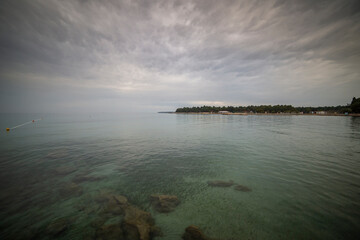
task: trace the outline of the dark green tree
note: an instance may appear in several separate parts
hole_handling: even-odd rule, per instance
[[[356,98],[354,97],[351,103],[345,106],[335,106],[313,107],[294,107],[291,105],[268,105],[252,106],[254,105],[246,106],[224,106],[220,107],[212,106],[190,107],[177,108],[176,112],[185,112],[183,113],[192,112],[211,112],[216,113],[220,111],[239,112],[267,113],[297,113],[299,112],[308,113],[320,111],[323,111],[331,113],[343,113],[347,112],[360,113],[360,98]]]
[[[354,96],[350,105],[350,107],[353,113],[360,113],[360,98],[356,98]]]

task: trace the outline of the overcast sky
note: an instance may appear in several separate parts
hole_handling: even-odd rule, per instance
[[[131,109],[135,111],[151,111],[174,110],[178,107],[198,105],[226,105],[291,104],[295,106],[343,105],[350,102],[353,96],[360,97],[360,0],[323,1],[317,0],[264,0],[226,1],[222,0],[176,1],[166,0],[162,1],[72,0],[30,0],[26,1],[2,0],[0,6],[0,112],[117,112]]]

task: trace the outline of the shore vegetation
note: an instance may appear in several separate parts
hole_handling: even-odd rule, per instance
[[[302,113],[306,114],[319,112],[336,113],[344,114],[345,113],[360,113],[360,97],[356,98],[354,97],[351,103],[346,105],[331,106],[315,107],[295,107],[291,105],[262,105],[254,106],[256,105],[244,106],[205,106],[184,107],[176,109],[176,113],[188,113],[192,112],[196,113],[203,112],[208,112],[217,113],[223,111],[234,113]]]

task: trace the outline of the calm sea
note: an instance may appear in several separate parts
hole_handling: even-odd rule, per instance
[[[47,231],[49,224],[58,218],[69,219],[69,226],[58,235],[58,239],[89,239],[96,231],[96,222],[103,210],[94,199],[106,191],[126,196],[130,202],[139,208],[151,213],[156,223],[162,230],[163,236],[155,239],[179,239],[188,225],[198,225],[208,237],[221,239],[359,239],[360,229],[360,118],[350,117],[304,116],[239,116],[162,114],[147,114],[35,115],[13,114],[0,114],[0,239],[51,239]],[[171,213],[157,213],[149,202],[150,194],[168,194],[177,196],[181,202]],[[236,191],[233,186],[225,188],[208,186],[207,182],[212,180],[233,181],[249,188],[249,192]],[[43,119],[6,132],[4,128],[15,126],[39,117]],[[106,224],[120,221],[118,216],[106,219]],[[69,191],[63,186],[72,186]]]

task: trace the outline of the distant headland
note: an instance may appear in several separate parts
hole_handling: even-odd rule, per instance
[[[360,116],[360,97],[356,98],[354,97],[351,102],[351,103],[344,106],[339,105],[339,106],[310,107],[294,107],[291,105],[262,105],[256,106],[252,105],[248,106],[211,106],[189,107],[184,107],[176,109],[175,113],[212,114],[237,115],[250,115],[255,114],[262,115],[266,114],[299,115],[327,115],[334,116],[339,115]]]

